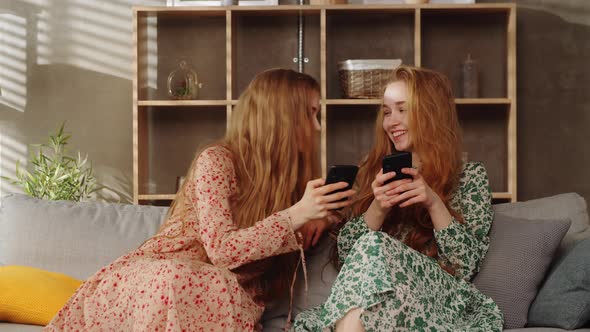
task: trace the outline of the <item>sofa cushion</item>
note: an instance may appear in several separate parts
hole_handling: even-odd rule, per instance
[[[534,221],[511,217],[496,213],[494,219],[490,233],[490,247],[482,263],[480,271],[473,280],[473,284],[483,293],[494,300],[504,315],[504,328],[519,328],[525,326],[529,307],[534,298],[550,264],[555,251],[570,225],[571,221],[538,220]]]
[[[570,228],[564,237],[555,255],[558,259],[567,253],[579,240],[590,237],[590,227],[586,201],[583,197],[576,193],[565,193],[552,196],[522,202],[498,204],[493,206],[495,212],[514,217],[532,220],[547,219],[568,219],[572,222]]]
[[[529,311],[529,326],[542,326],[557,327],[569,330],[582,327],[590,322],[590,239],[586,239],[577,244],[574,248],[552,272],[542,286]]]
[[[330,294],[332,285],[336,278],[338,272],[334,266],[330,261],[330,256],[331,248],[336,242],[326,235],[319,242],[316,246],[310,250],[306,251],[306,262],[308,277],[308,289],[306,294],[303,271],[299,269],[293,295],[293,301],[292,318],[303,311],[323,304]],[[283,331],[286,323],[289,307],[288,301],[282,301],[272,306],[266,310],[262,318],[262,323],[264,328],[264,332],[278,331]]]
[[[4,321],[45,326],[63,306],[80,285],[82,282],[66,275],[30,267],[12,265],[0,267],[0,321]]]
[[[0,322],[0,332],[42,332],[43,327],[35,325],[21,324],[10,323]]]
[[[18,194],[8,194],[0,199],[0,262],[10,265],[25,265],[62,273],[78,279],[85,279],[105,265],[140,245],[143,241],[156,232],[166,213],[167,208],[96,202],[49,201]]]

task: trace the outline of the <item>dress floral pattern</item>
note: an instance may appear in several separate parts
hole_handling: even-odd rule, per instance
[[[218,146],[207,149],[199,155],[194,171],[187,179],[185,204],[169,217],[163,229],[137,249],[121,257],[92,276],[81,286],[45,329],[45,331],[249,331],[260,330],[259,320],[264,309],[264,305],[255,299],[259,292],[256,279],[269,262],[265,258],[299,249],[287,210],[278,212],[248,228],[240,229],[233,223],[229,197],[237,191],[237,181],[230,154],[227,149]]]
[[[450,225],[444,229],[435,232],[434,237],[440,253],[436,259],[420,253],[404,244],[404,236],[409,233],[403,229],[393,237],[385,233],[369,229],[362,216],[351,219],[341,230],[338,239],[338,251],[343,266],[333,286],[330,296],[324,304],[299,314],[293,325],[294,331],[333,331],[335,322],[343,317],[351,308],[362,308],[361,321],[367,332],[376,331],[502,331],[503,316],[493,300],[480,293],[469,281],[479,269],[480,263],[487,252],[489,244],[488,233],[492,223],[491,192],[486,171],[482,163],[465,163],[459,186],[450,203],[455,211],[461,211],[465,220],[463,224],[453,219]],[[441,268],[439,263],[455,268],[455,276],[450,275]]]

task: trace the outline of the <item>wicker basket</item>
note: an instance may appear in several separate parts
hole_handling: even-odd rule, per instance
[[[344,98],[381,98],[387,81],[390,77],[391,71],[400,65],[402,61],[399,59],[379,59],[375,60],[349,60],[338,62],[338,71],[342,90]]]

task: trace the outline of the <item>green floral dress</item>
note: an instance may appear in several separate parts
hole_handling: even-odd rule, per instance
[[[330,296],[323,305],[300,313],[293,324],[293,331],[333,331],[336,321],[340,319],[352,308],[362,308],[361,321],[367,331],[502,331],[503,316],[493,300],[480,293],[469,281],[478,270],[489,246],[488,233],[492,223],[491,192],[486,171],[482,163],[465,163],[459,187],[450,203],[455,211],[461,211],[466,223],[462,224],[455,220],[446,228],[435,232],[434,237],[439,250],[437,259],[431,258],[403,244],[407,230],[402,230],[394,237],[383,232],[369,230],[362,215],[349,220],[340,232],[338,239],[338,251],[343,266],[332,288]],[[455,269],[454,277],[440,267],[439,262]]]

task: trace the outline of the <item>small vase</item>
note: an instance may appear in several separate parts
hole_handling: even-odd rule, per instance
[[[179,67],[171,72],[168,77],[167,88],[168,86],[168,94],[172,99],[187,100],[196,99],[198,96],[198,91],[203,84],[198,82],[197,75],[195,71],[183,60],[179,62]]]
[[[479,83],[478,62],[471,58],[471,54],[468,55],[462,66],[463,90],[463,98],[478,98]]]

